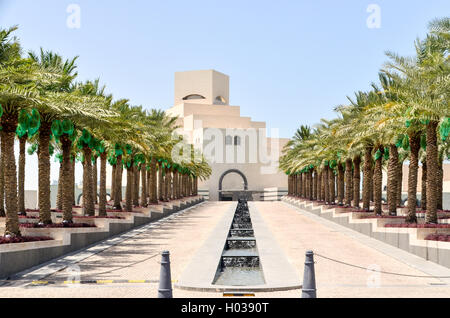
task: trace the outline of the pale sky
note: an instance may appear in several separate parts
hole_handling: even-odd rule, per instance
[[[386,60],[384,51],[391,50],[403,55],[414,54],[414,39],[424,36],[429,21],[436,17],[448,16],[450,12],[450,1],[446,0],[349,0],[345,1],[305,0],[226,0],[153,1],[143,0],[124,1],[108,0],[0,0],[0,26],[3,28],[18,24],[20,28],[17,33],[25,51],[40,49],[52,50],[66,57],[80,56],[78,63],[79,80],[100,78],[115,98],[128,98],[134,104],[150,108],[166,109],[172,106],[174,72],[201,69],[214,69],[230,76],[230,103],[241,107],[241,116],[249,116],[256,121],[266,121],[268,128],[279,128],[281,137],[291,137],[300,124],[314,125],[322,118],[334,117],[332,108],[346,102],[346,96],[358,90],[369,90],[371,81],[376,81],[379,69]],[[36,189],[37,172],[36,155],[28,159],[26,189]],[[70,28],[67,22],[71,3],[80,9],[80,28]],[[379,10],[380,23],[369,27],[368,18],[375,12],[369,10],[374,6]],[[58,165],[52,160],[52,180],[58,177]],[[77,181],[82,178],[78,168]]]

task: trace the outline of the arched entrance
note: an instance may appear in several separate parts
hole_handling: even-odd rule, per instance
[[[225,195],[221,192],[223,189],[223,180],[227,175],[231,173],[235,173],[241,176],[243,180],[244,186],[244,190],[247,191],[248,189],[248,182],[246,177],[240,170],[236,169],[232,169],[225,171],[221,176],[219,180],[219,201],[228,201],[233,200],[234,195],[231,194]],[[234,191],[235,192],[240,192],[238,191]],[[234,192],[232,191],[230,191],[230,192]]]

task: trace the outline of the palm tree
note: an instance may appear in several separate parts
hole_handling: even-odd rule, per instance
[[[2,136],[2,162],[4,174],[5,190],[6,220],[5,235],[18,236],[20,233],[17,213],[18,209],[17,181],[15,157],[14,154],[14,140],[18,123],[18,118],[19,112],[23,109],[31,109],[42,102],[39,90],[36,87],[35,83],[39,82],[42,85],[49,85],[58,80],[58,75],[53,72],[43,70],[39,67],[31,59],[22,59],[20,55],[20,46],[16,38],[11,36],[17,28],[16,26],[6,30],[0,30],[0,95]]]
[[[369,211],[372,196],[376,214],[382,214],[381,192],[383,162],[387,162],[388,178],[388,205],[390,214],[395,215],[397,208],[401,203],[402,167],[407,154],[410,154],[410,162],[408,192],[408,222],[415,222],[418,160],[421,148],[426,150],[426,163],[422,160],[424,168],[423,180],[426,186],[421,197],[427,201],[427,223],[436,222],[436,209],[441,208],[442,194],[442,162],[447,153],[446,139],[450,133],[448,94],[450,90],[448,52],[450,45],[450,21],[448,17],[430,22],[430,32],[425,40],[416,42],[417,58],[403,58],[388,52],[391,62],[386,65],[379,76],[381,89],[374,83],[370,92],[356,92],[355,100],[349,99],[350,105],[336,107],[339,118],[329,121],[323,120],[318,130],[320,138],[310,138],[304,141],[300,136],[301,128],[283,151],[283,155],[280,159],[280,168],[290,176],[289,193],[300,190],[302,197],[309,197],[310,177],[310,170],[317,167],[319,178],[315,185],[321,187],[318,191],[318,200],[333,201],[333,193],[329,190],[334,188],[333,168],[337,167],[338,183],[338,202],[342,203],[345,195],[345,203],[350,207],[352,199],[354,207],[359,205],[360,161],[363,153],[363,209]],[[345,162],[345,171],[341,165]]]
[[[427,199],[427,223],[437,223],[438,191],[439,168],[438,149],[438,127],[442,119],[449,116],[448,97],[449,88],[448,77],[450,67],[448,61],[448,51],[449,43],[448,36],[450,29],[449,18],[432,21],[429,28],[430,32],[424,41],[416,41],[417,58],[404,58],[390,52],[386,53],[392,61],[386,65],[388,75],[404,84],[396,88],[394,92],[400,97],[400,104],[406,108],[405,116],[409,121],[417,120],[425,124],[426,138],[426,155],[427,177],[426,195]],[[408,202],[412,201],[408,197]]]
[[[70,102],[69,98],[71,81],[78,75],[75,72],[76,66],[75,64],[77,57],[70,60],[63,61],[62,57],[49,51],[46,52],[41,48],[39,56],[31,52],[29,54],[29,58],[36,63],[43,69],[57,72],[60,76],[59,81],[40,86],[41,96],[41,103],[39,103],[38,108],[41,119],[39,131],[38,165],[39,183],[38,188],[39,200],[39,211],[40,223],[47,224],[52,223],[50,209],[51,209],[50,196],[50,154],[49,149],[52,136],[52,125],[54,120],[61,114],[66,113]]]

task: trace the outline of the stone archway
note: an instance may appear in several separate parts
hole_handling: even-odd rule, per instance
[[[223,199],[221,191],[223,190],[223,185],[222,185],[224,177],[229,174],[231,173],[235,173],[241,176],[244,182],[244,189],[245,191],[248,190],[248,182],[246,177],[240,170],[236,169],[231,169],[226,171],[221,175],[221,176],[219,180],[219,201],[223,201],[221,200]]]

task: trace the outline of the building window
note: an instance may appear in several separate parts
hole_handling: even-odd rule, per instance
[[[222,96],[217,96],[215,99],[215,103],[218,104],[225,105],[226,103],[225,97],[224,99]]]
[[[235,136],[234,139],[234,145],[240,145],[241,143],[241,138],[239,136]]]
[[[205,97],[201,95],[196,94],[192,94],[187,96],[186,96],[182,99],[185,100],[194,100],[205,99]]]
[[[227,137],[226,135],[226,145],[232,145],[233,140],[232,136],[228,135]]]

